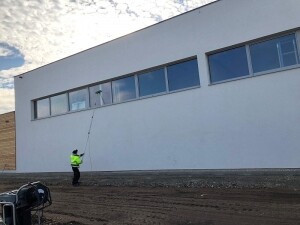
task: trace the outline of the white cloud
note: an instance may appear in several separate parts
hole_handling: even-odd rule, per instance
[[[0,41],[15,47],[24,55],[25,64],[21,67],[0,71],[0,77],[10,78],[14,76],[68,56],[110,40],[169,18],[215,0],[114,0],[26,0],[22,1],[18,0],[6,0],[0,2],[0,31],[1,37]],[[7,50],[0,48],[0,56],[11,53]],[[4,105],[0,101],[0,108],[3,112]],[[4,92],[0,93],[1,100]],[[14,102],[10,101],[5,104],[11,104]],[[7,108],[13,108],[12,105]]]
[[[13,51],[9,50],[11,49],[5,48],[5,47],[0,45],[0,57],[3,56],[1,57],[10,56],[14,54]]]
[[[12,111],[14,110],[14,101],[15,103],[14,96],[14,90],[12,89],[1,89],[0,87],[0,114]]]

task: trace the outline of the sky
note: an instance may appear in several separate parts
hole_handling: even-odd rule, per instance
[[[6,0],[0,1],[0,110],[0,114],[12,111],[15,109],[13,77],[26,72],[106,42],[135,31],[162,21],[214,1],[216,0]]]

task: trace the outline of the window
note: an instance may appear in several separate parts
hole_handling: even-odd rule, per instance
[[[169,66],[167,66],[167,73],[168,79],[169,91],[172,91],[190,87],[199,86],[200,84],[198,68],[197,59],[193,59],[193,60],[188,61]]]
[[[34,114],[35,112],[34,118],[39,118],[46,117],[50,116],[50,111],[49,98],[45,98],[47,99],[38,100],[34,102]]]
[[[89,107],[89,100],[88,89],[86,88],[84,89],[83,89],[75,91],[69,93],[69,105],[70,111],[74,111],[84,109]]]
[[[295,35],[293,34],[282,37],[251,45],[250,44],[250,49],[253,72],[256,73],[260,72],[279,68],[294,65],[298,63],[298,57],[296,43]]]
[[[245,46],[233,49],[210,55],[208,58],[209,64],[210,73],[210,77],[211,83],[213,83],[231,79],[233,79],[249,75],[248,63],[247,58],[246,50]]]
[[[65,113],[68,111],[68,105],[67,94],[65,93],[63,94],[51,97],[50,99],[51,107],[51,115],[53,115]]]
[[[33,101],[34,110],[33,114],[35,119],[38,118],[47,117],[81,110],[94,108],[112,104],[124,102],[136,99],[164,93],[169,93],[173,91],[199,86],[200,82],[198,69],[197,58],[188,60],[186,59],[181,62],[174,63],[166,66],[162,66],[150,69],[146,72],[135,75],[127,76],[123,78],[113,80],[102,83],[95,84],[73,91],[65,91],[65,93],[56,95],[36,101]]]
[[[107,83],[100,84],[93,86],[89,88],[90,91],[91,107],[98,107],[100,106],[112,104],[112,95],[111,86],[111,82],[107,82]]]
[[[296,34],[291,34],[267,40],[261,42],[248,45],[209,55],[208,58],[210,73],[210,77],[211,83],[215,83],[247,76],[259,75],[263,72],[273,70],[278,70],[278,69],[299,64],[299,58],[296,38]]]
[[[166,81],[165,77],[164,68],[160,69],[142,74],[138,75],[139,91],[139,96],[141,97],[149,95],[151,95],[159,93],[166,92]]]
[[[122,102],[136,98],[136,93],[135,80],[134,76],[130,76],[122,79],[116,80],[112,82],[113,94],[113,102],[116,103]]]

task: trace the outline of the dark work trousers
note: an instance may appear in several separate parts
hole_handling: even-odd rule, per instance
[[[78,184],[78,182],[80,178],[80,172],[78,167],[72,167],[72,169],[74,174],[72,184],[74,185]]]

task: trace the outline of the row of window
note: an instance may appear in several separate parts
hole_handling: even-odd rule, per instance
[[[225,51],[219,52],[208,56],[211,83],[215,83],[247,76],[252,76],[267,71],[274,70],[299,64],[299,57],[297,47],[297,43],[295,34],[291,34],[272,39],[257,43],[246,45]]]
[[[197,59],[193,59],[165,66],[144,73],[132,75],[124,78],[117,79],[76,90],[34,101],[34,118],[41,118],[69,112],[118,103],[154,95],[161,94],[198,86],[200,85]],[[208,55],[208,60],[211,84],[257,75],[267,71],[278,70],[285,67],[290,67],[299,64],[299,53],[297,48],[296,33],[283,36],[262,41],[258,43],[249,44]]]
[[[176,91],[188,88],[200,86],[200,84],[197,59],[190,60],[158,68],[158,69],[139,74],[134,75],[119,79],[106,82],[76,90],[67,92],[57,95],[34,101],[34,118],[36,119],[66,113],[70,111],[74,111],[103,106],[127,101],[139,98]]]

